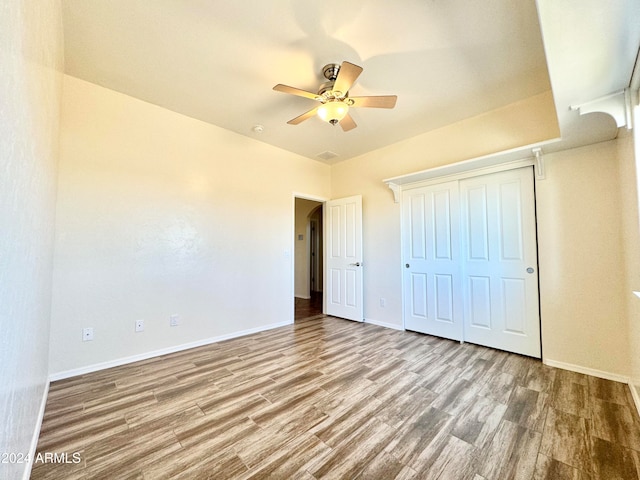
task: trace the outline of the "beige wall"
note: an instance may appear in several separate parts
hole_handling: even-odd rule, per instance
[[[620,158],[619,141],[615,140],[544,156],[547,179],[537,182],[536,190],[538,218],[540,289],[543,345],[543,355],[546,360],[595,370],[623,377],[630,375],[626,310],[628,291],[626,287],[621,187],[621,170],[628,158]]]
[[[0,454],[27,454],[34,438],[47,381],[53,240],[58,152],[59,113],[63,66],[62,27],[59,2],[55,0],[5,0],[0,8],[0,333]],[[0,478],[17,479],[30,467],[25,463],[4,463],[0,464]]]
[[[51,370],[53,374],[161,350],[293,321],[293,191],[325,198],[329,196],[329,166],[77,79],[66,75],[64,81],[51,340]],[[91,342],[81,342],[82,327],[94,327],[95,339]],[[169,315],[181,315],[181,326],[169,328]],[[145,319],[145,332],[134,334],[134,321]]]

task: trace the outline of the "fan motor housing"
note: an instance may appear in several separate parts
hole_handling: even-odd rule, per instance
[[[328,81],[330,82],[326,82],[321,85],[318,91],[318,95],[321,96],[327,92],[330,92],[333,88],[335,82],[333,81]]]

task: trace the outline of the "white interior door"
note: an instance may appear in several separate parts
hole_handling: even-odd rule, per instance
[[[363,314],[362,267],[362,197],[358,195],[336,200],[328,201],[325,206],[326,255],[325,256],[326,269],[325,282],[325,314],[362,322],[364,318]]]
[[[462,341],[463,335],[462,308],[460,282],[459,243],[459,226],[458,181],[403,191],[403,227],[405,232],[403,244],[403,258],[405,263],[403,269],[405,328],[411,330]]]
[[[464,339],[470,342],[536,357],[541,357],[538,287],[534,183],[532,167],[518,169],[466,179],[460,182],[462,244],[464,245],[462,259],[464,302]]]

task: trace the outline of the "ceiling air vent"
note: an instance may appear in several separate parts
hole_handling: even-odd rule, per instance
[[[324,151],[316,156],[326,161],[329,160],[330,160],[340,155],[336,153],[329,151]]]

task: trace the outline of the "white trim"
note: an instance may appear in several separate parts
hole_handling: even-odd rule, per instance
[[[458,181],[469,178],[512,170],[536,165],[536,160],[532,157],[528,158],[506,163],[479,168],[471,168],[467,170],[449,172],[448,166],[440,167],[403,176],[407,178],[399,178],[393,181],[384,181],[394,192],[394,201],[398,192],[398,203],[400,203],[401,191],[430,186],[453,181]],[[460,164],[454,164],[451,166],[457,166]]]
[[[323,203],[331,199],[324,197],[297,192],[293,192],[292,194],[294,199],[299,198],[314,201],[321,203]]]
[[[631,391],[631,394],[635,404],[635,405],[639,415],[640,413],[640,386],[636,387],[631,379],[629,382],[629,387]]]
[[[534,170],[535,174],[535,180],[543,180],[546,178],[545,173],[545,168],[544,159],[543,155],[542,148],[538,147],[539,148],[532,148],[532,152],[535,158]]]
[[[309,295],[295,295],[295,298],[306,300],[312,299],[311,298],[311,296]]]
[[[627,376],[626,376],[582,366],[544,358],[543,363],[549,366],[571,371],[613,381],[629,384],[631,379]]]
[[[397,184],[390,181],[386,182],[387,186],[391,189],[394,197],[394,203],[400,203],[401,191],[401,185]]]
[[[50,384],[50,382],[47,378],[45,385],[36,423],[31,442],[28,455],[29,460],[26,464],[23,474],[23,480],[29,480],[31,473],[36,452],[38,442],[43,421],[48,395]]]
[[[632,379],[626,376],[580,366],[554,360],[544,359],[543,362],[546,365],[592,376],[618,382],[627,384],[630,390],[631,395],[638,413],[640,416],[640,385],[636,387]]]
[[[285,326],[292,325],[292,321],[286,321],[267,325],[223,335],[174,346],[137,355],[122,358],[65,371],[50,374],[49,381],[55,381],[98,371],[131,363],[182,351],[248,335],[265,331]]]
[[[402,325],[392,324],[375,320],[364,318],[364,323],[378,326],[395,330],[404,331],[404,329]]]
[[[635,62],[629,85],[631,90],[637,92],[640,88],[640,48],[636,57]],[[638,99],[636,96],[635,101],[636,103]],[[637,103],[634,104],[637,105]]]
[[[580,115],[583,115],[596,112],[609,114],[615,120],[618,128],[625,126],[629,129],[631,129],[630,119],[631,115],[631,97],[629,89],[625,89],[591,100],[580,105],[570,106],[570,110],[574,110],[578,111]]]
[[[544,180],[544,161],[541,155],[542,151],[541,147],[559,142],[561,137],[549,140],[465,160],[394,177],[381,180],[392,190],[395,203],[399,203],[402,188],[412,188],[452,180],[460,180],[465,178],[528,166],[535,164],[536,180]]]
[[[466,174],[470,172],[479,172],[472,175],[480,175],[480,172],[486,169],[487,173],[525,166],[533,165],[532,149],[548,145],[562,140],[558,138],[547,141],[540,142],[513,149],[495,153],[423,170],[382,180],[386,184],[404,185],[419,182],[430,179],[448,177],[455,179],[466,178]],[[524,163],[519,166],[518,163]],[[462,175],[460,178],[456,175]]]

